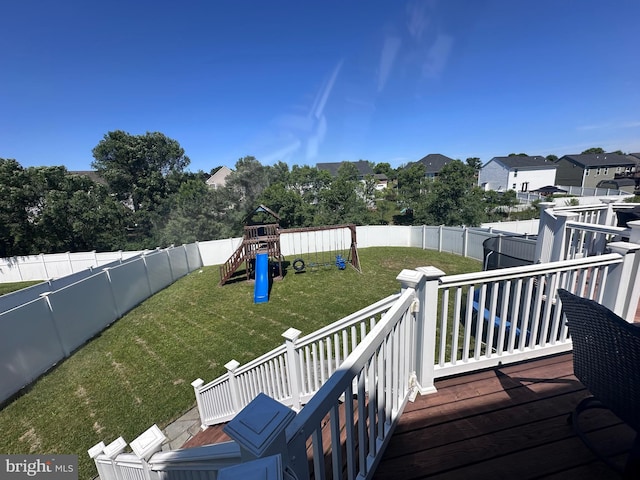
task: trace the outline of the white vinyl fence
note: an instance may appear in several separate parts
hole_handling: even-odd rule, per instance
[[[202,266],[197,245],[191,244],[146,253],[109,266],[96,269],[91,268],[67,277],[37,285],[14,294],[1,297],[3,310],[0,314],[0,404],[37,378],[135,306],[188,273]]]

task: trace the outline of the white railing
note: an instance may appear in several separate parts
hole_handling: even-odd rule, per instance
[[[144,445],[152,445],[150,453],[122,454],[124,446],[92,448],[101,480],[128,479],[135,480],[217,478],[218,471],[228,468],[247,467],[253,459],[276,455],[289,478],[371,478],[406,404],[417,394],[434,392],[434,379],[571,350],[571,344],[556,296],[559,287],[599,302],[627,320],[633,319],[640,295],[636,256],[640,250],[640,245],[617,241],[609,246],[615,253],[571,260],[450,276],[432,266],[400,272],[402,291],[321,330],[298,340],[296,331],[286,333],[287,343],[241,369],[237,366],[219,381],[228,385],[227,402],[237,401],[263,390],[281,395],[281,403],[298,408],[297,402],[306,404],[296,415],[293,411],[279,434],[269,435],[271,446],[263,444],[257,454],[255,438],[230,436],[238,441],[196,450],[154,453],[153,446],[160,447],[164,437],[154,444],[147,431],[139,437]],[[263,436],[264,417],[252,400],[244,415],[259,426],[247,430]],[[202,416],[203,398],[197,397]]]
[[[286,429],[288,463],[287,470],[299,479],[352,478],[371,479],[407,401],[418,391],[415,376],[415,347],[417,300],[416,288],[409,287],[405,289],[400,298],[375,326],[370,333],[351,353]],[[329,429],[330,435],[328,440],[323,440],[323,428]]]
[[[311,398],[371,330],[382,316],[396,301],[399,294],[395,294],[306,336],[298,338],[301,332],[294,329],[287,330],[283,335],[286,343],[242,366],[234,360],[226,364],[227,373],[206,384],[199,378],[193,384],[202,425],[212,425],[228,421],[244,408],[259,393],[264,393],[286,405],[298,409]]]
[[[165,452],[154,452],[157,446],[140,455],[132,453],[123,453],[126,443],[120,438],[108,446],[101,443],[92,448],[89,453],[94,460],[100,480],[170,480],[178,478],[184,480],[216,479],[220,470],[241,463],[241,453],[240,446],[235,442],[230,442]],[[140,441],[144,445],[148,440],[144,435],[150,435],[148,431],[132,442]]]
[[[617,212],[633,208],[636,204],[624,203],[616,203],[608,200],[599,205],[554,207],[553,204],[541,203],[541,214],[536,257],[542,263],[603,254],[609,242],[630,238],[634,222],[630,222],[630,228],[617,227]]]
[[[440,280],[435,332],[437,343],[435,355],[435,377],[451,375],[548,354],[558,353],[572,349],[567,330],[561,319],[561,309],[557,308],[556,293],[559,287],[601,303],[605,301],[605,293],[613,268],[624,263],[624,257],[615,253],[596,257],[459,275],[443,276]]]

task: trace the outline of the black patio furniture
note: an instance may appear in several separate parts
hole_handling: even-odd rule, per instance
[[[580,413],[589,408],[607,408],[632,428],[637,434],[623,473],[624,478],[640,478],[640,408],[640,328],[636,325],[628,322],[597,302],[582,298],[560,289],[558,293],[562,303],[562,309],[567,319],[569,332],[573,343],[574,374],[593,396],[583,399],[572,414],[571,419],[575,432],[588,447],[602,460],[610,466],[617,469],[611,460],[598,453],[598,448],[590,441],[579,427],[578,420]]]

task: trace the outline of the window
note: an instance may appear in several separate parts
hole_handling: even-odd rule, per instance
[[[514,171],[514,178],[517,177],[518,173],[518,171],[516,168]]]
[[[516,190],[517,186],[516,188],[516,183],[513,183],[512,185],[512,189],[515,190]]]
[[[604,170],[604,175],[607,175],[608,173],[609,168],[607,167],[605,167]]]
[[[590,169],[588,168],[586,169],[585,170],[585,176],[588,176],[589,174]]]
[[[596,170],[595,176],[596,174],[596,176],[600,175],[601,171],[601,169],[599,166]]]
[[[521,191],[523,192],[527,192],[528,188],[528,183],[530,182],[523,182],[521,187]]]

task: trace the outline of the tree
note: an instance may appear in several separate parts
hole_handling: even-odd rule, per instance
[[[511,153],[507,156],[511,157],[516,156],[528,156],[528,154],[524,153],[517,153],[519,154],[513,153]]]
[[[291,170],[288,183],[289,187],[301,195],[305,202],[314,205],[318,204],[322,192],[330,187],[332,180],[331,174],[325,170],[320,170],[314,167],[294,165]]]
[[[484,218],[482,199],[482,192],[475,184],[476,180],[474,168],[458,160],[454,160],[442,168],[437,180],[433,182],[431,190],[417,205],[414,211],[414,222],[435,225],[478,225]]]
[[[170,197],[178,191],[182,182],[193,175],[185,174],[184,170],[191,162],[178,142],[158,132],[148,132],[144,135],[132,135],[120,130],[107,133],[93,150],[94,160],[92,164],[100,176],[107,181],[109,191],[133,210],[129,228],[130,248],[152,248],[160,242],[158,236],[165,223],[171,207]]]
[[[0,257],[7,257],[25,254],[32,252],[34,229],[33,224],[30,220],[32,214],[31,209],[30,189],[25,188],[28,184],[27,174],[24,169],[16,160],[0,158]]]
[[[558,158],[556,155],[550,154],[545,157],[546,159],[547,160],[551,162],[555,162],[559,159]]]
[[[582,152],[582,154],[604,154],[605,152],[602,148],[598,147],[592,147]]]
[[[54,167],[53,169],[41,168],[45,176],[49,176],[48,182],[58,182],[43,193],[41,209],[36,221],[37,236],[34,242],[39,251],[54,252],[99,250],[103,251],[116,250],[125,248],[127,218],[130,213],[126,207],[110,196],[106,186],[94,182],[87,177],[68,174],[63,167]]]
[[[313,226],[315,211],[315,206],[304,201],[303,197],[295,190],[287,187],[281,183],[275,183],[266,188],[260,196],[259,203],[264,204],[279,215],[281,219],[279,223],[284,228]]]
[[[369,223],[370,216],[364,199],[357,194],[358,184],[357,176],[358,172],[356,168],[352,163],[344,162],[338,170],[337,176],[331,183],[330,188],[326,189],[321,192],[315,222],[316,225],[326,225],[346,223],[366,224]]]
[[[202,181],[198,179],[191,179],[184,182],[172,200],[172,208],[161,234],[162,244],[177,244],[231,237],[237,233],[232,228],[226,217],[229,205],[221,191],[211,189]]]
[[[107,182],[110,190],[120,200],[128,203],[134,212],[141,210],[155,211],[170,194],[177,192],[184,169],[189,165],[190,161],[177,141],[169,138],[158,132],[135,136],[120,130],[108,132],[93,150],[94,161],[92,165]]]
[[[373,169],[375,174],[382,174],[386,175],[389,181],[392,181],[396,179],[398,175],[396,170],[392,168],[390,164],[386,162],[382,162],[375,165]]]
[[[482,167],[482,162],[479,157],[470,157],[466,159],[466,164],[474,170],[476,177]]]
[[[402,204],[410,207],[419,200],[421,193],[426,190],[425,165],[419,162],[415,162],[408,165],[404,168],[399,169],[398,174],[398,180],[399,199]]]
[[[0,159],[0,236],[0,255],[5,256],[87,250],[115,250],[125,247],[125,227],[129,210],[111,196],[106,187],[94,182],[87,177],[72,175],[63,167],[31,167],[24,169],[17,161]]]

